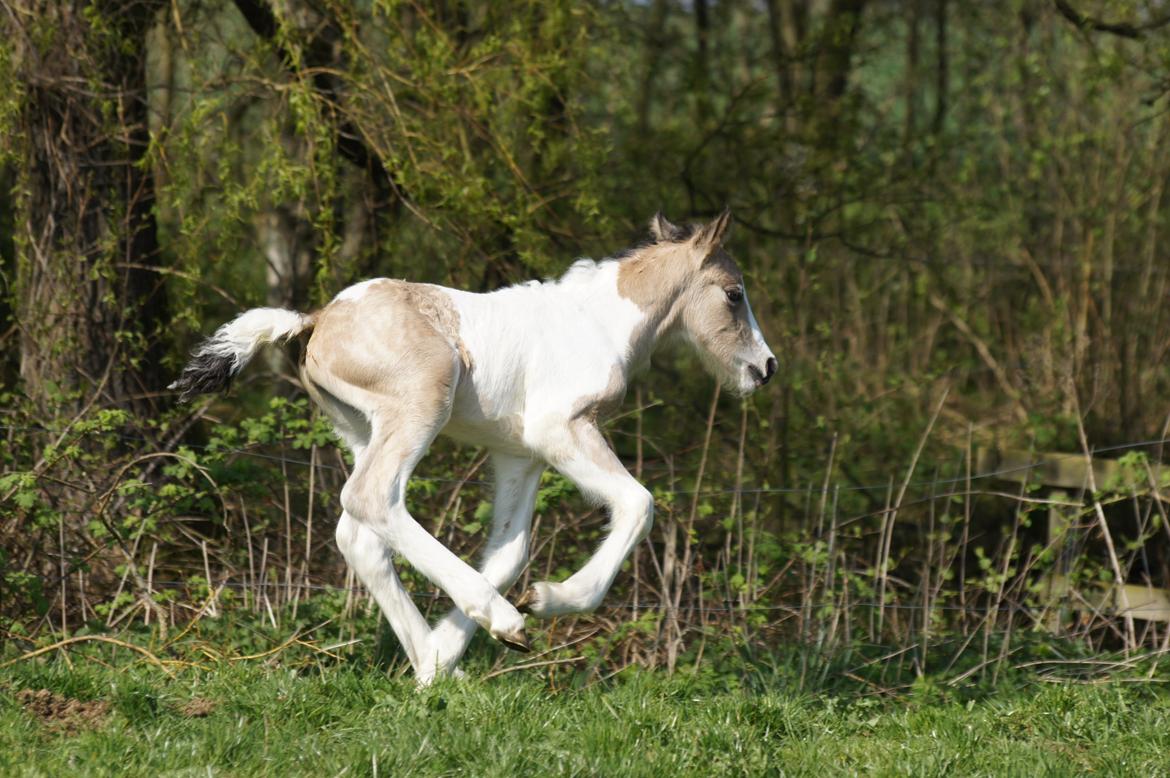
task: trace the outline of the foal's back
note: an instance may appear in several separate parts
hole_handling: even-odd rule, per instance
[[[519,451],[525,448],[525,430],[546,417],[567,418],[589,410],[588,405],[608,406],[619,400],[627,379],[621,367],[637,312],[616,293],[616,266],[581,262],[559,281],[531,282],[484,294],[389,279],[372,279],[346,289],[314,316],[314,331],[306,350],[304,376],[309,390],[353,443],[362,444],[360,417],[383,411],[441,416],[446,434],[464,442]]]

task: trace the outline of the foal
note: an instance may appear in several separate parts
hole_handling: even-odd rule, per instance
[[[598,421],[620,403],[630,377],[663,338],[677,334],[692,344],[709,370],[736,392],[746,395],[769,381],[778,366],[749,307],[741,271],[722,246],[731,219],[727,211],[707,225],[681,229],[657,214],[650,224],[654,242],[615,260],[578,262],[559,280],[525,283],[484,295],[391,279],[372,279],[347,288],[322,309],[309,315],[278,309],[252,309],[223,326],[199,346],[174,387],[185,400],[198,393],[223,391],[263,343],[307,336],[300,373],[304,385],[354,453],[355,469],[343,487],[336,539],[347,562],[378,601],[422,683],[454,670],[478,625],[511,649],[529,651],[522,611],[541,618],[596,609],[632,549],[651,528],[654,504],[651,494],[628,473],[603,437]],[[489,449],[496,476],[493,521],[479,572],[461,560],[414,520],[407,508],[406,485],[415,467],[438,433]],[[590,560],[566,581],[534,583],[512,606],[503,596],[527,563],[530,523],[541,473],[549,464],[575,483],[584,494],[608,507],[611,530]],[[452,598],[456,606],[431,630],[396,575],[392,552],[398,553]]]

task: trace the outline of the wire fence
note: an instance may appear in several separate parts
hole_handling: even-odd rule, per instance
[[[1045,461],[1038,460],[1010,467],[950,477],[906,482],[905,489],[934,488],[978,481],[999,479],[1047,466]],[[672,496],[802,494],[819,493],[824,490],[823,485],[810,484],[803,487],[755,487],[698,489],[659,489],[659,494]],[[312,467],[345,474],[345,468],[325,462],[308,460],[237,447],[219,447],[196,444],[183,444],[188,449],[233,455],[297,466]],[[1170,437],[1159,438],[1115,444],[1091,449],[1087,457],[1166,445],[1170,443]],[[414,475],[411,479],[425,482],[485,486],[491,486],[493,482],[480,479],[467,479]],[[891,480],[878,483],[832,487],[829,491],[850,492],[883,492],[891,489]],[[27,425],[0,425],[0,431],[52,432],[46,428]],[[156,442],[142,436],[114,433],[120,439],[154,446]],[[291,444],[292,439],[273,441],[270,445]],[[936,497],[960,496],[962,493],[944,493]]]
[[[816,601],[792,600],[787,603],[779,602],[743,604],[736,600],[722,599],[718,600],[704,600],[701,609],[709,613],[787,612],[810,607],[816,609],[838,607],[842,605],[842,600],[820,600]],[[986,614],[990,609],[1005,613],[1022,609],[1019,604],[1003,603],[998,606],[946,603],[906,603],[851,599],[846,602],[850,608],[880,608],[896,610],[961,612]],[[235,581],[222,581],[213,586],[239,590],[273,589],[291,592],[312,591],[327,593],[344,593],[367,594],[366,587],[322,584],[303,582],[258,581],[253,584]],[[679,607],[664,601],[640,601],[636,602],[605,602],[597,610],[630,610],[641,611],[664,610]],[[434,603],[445,602],[450,604],[450,598],[440,592],[408,592],[417,601]],[[155,588],[189,588],[191,582],[175,580],[161,580],[151,582]],[[681,606],[689,610],[700,610],[699,604]]]

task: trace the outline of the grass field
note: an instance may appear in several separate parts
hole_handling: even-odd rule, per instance
[[[874,695],[863,688],[831,683],[835,691],[796,691],[783,672],[666,673],[629,669],[606,681],[574,685],[572,675],[545,668],[443,683],[424,690],[365,663],[221,661],[159,667],[121,650],[40,657],[12,663],[0,671],[0,775],[368,775],[611,776],[742,775],[1170,775],[1170,697],[1158,683],[1048,683],[1017,676],[993,689],[949,691],[926,686],[895,695]]]

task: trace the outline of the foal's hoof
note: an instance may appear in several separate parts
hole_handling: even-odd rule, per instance
[[[517,599],[514,605],[519,612],[535,615],[533,609],[537,601],[538,595],[535,588],[530,587]]]
[[[530,652],[532,648],[528,638],[523,630],[519,630],[515,632],[507,634],[499,633],[501,634],[492,633],[496,639],[507,647],[517,652],[526,653]]]

